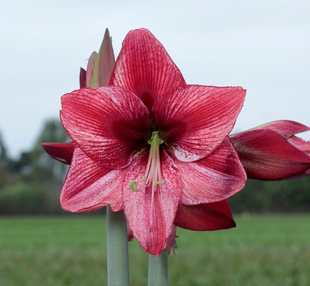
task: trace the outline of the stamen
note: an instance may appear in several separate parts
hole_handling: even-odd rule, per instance
[[[142,177],[142,181],[144,181],[144,185],[142,189],[138,187],[138,181],[134,180],[130,181],[129,184],[130,191],[134,192],[139,191],[144,191],[147,187],[151,185],[152,191],[151,195],[150,224],[152,227],[153,223],[154,197],[157,185],[161,185],[165,183],[161,176],[160,157],[160,146],[164,141],[158,136],[158,131],[154,131],[151,137],[148,142],[150,145],[149,155],[145,173]],[[144,149],[136,154],[138,156],[146,149]]]
[[[151,219],[150,223],[152,226],[153,222],[154,195],[156,190],[157,185],[161,185],[165,183],[161,176],[160,157],[160,145],[164,142],[159,136],[157,131],[154,131],[151,137],[148,142],[150,145],[149,155],[145,173],[142,177],[142,181],[144,181],[144,191],[146,187],[151,185],[152,190],[151,199]],[[138,184],[137,180],[132,180],[129,185],[131,191],[139,191]]]
[[[161,177],[160,158],[160,146],[163,142],[163,141],[159,136],[157,131],[152,132],[152,136],[148,142],[151,145],[150,148],[148,161],[145,174],[142,179],[143,180],[145,181],[145,186],[149,186],[151,183],[152,185],[151,204],[151,208],[150,210],[151,214],[150,219],[151,219],[150,223],[152,226],[153,222],[154,197],[157,185],[164,184],[164,179],[163,181]]]

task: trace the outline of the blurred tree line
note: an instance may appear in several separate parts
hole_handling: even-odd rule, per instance
[[[13,159],[8,155],[8,151],[3,138],[0,133],[0,215],[14,214],[18,215],[23,214],[52,214],[63,213],[59,204],[59,192],[68,166],[51,159],[41,146],[41,142],[63,142],[68,141],[68,137],[59,120],[48,120],[45,123],[39,136],[35,141],[30,151],[22,152],[18,159]]]
[[[30,151],[22,152],[17,160],[11,158],[4,140],[0,132],[0,215],[16,215],[27,214],[31,215],[40,214],[64,214],[65,212],[60,208],[59,199],[59,194],[68,166],[52,159],[46,154],[41,145],[41,142],[67,142],[69,139],[59,120],[52,119],[45,122],[41,132],[36,140]],[[229,201],[233,212],[301,212],[310,211],[310,176],[300,179],[289,180],[270,182],[272,181],[264,181],[248,180],[246,187],[240,192],[228,200]]]

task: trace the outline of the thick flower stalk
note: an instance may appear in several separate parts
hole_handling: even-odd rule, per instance
[[[125,39],[120,53],[116,61],[108,86],[94,89],[84,88],[62,96],[61,120],[73,142],[67,149],[59,145],[45,144],[45,148],[53,158],[66,157],[65,161],[71,164],[60,195],[61,204],[64,209],[72,212],[91,211],[109,205],[114,212],[124,210],[129,227],[133,235],[147,252],[158,256],[166,246],[174,225],[195,230],[212,230],[231,227],[235,225],[226,199],[240,190],[245,185],[246,175],[235,150],[228,136],[243,105],[245,90],[239,87],[219,87],[192,85],[186,85],[182,75],[161,44],[148,30],[140,29],[129,32]],[[87,87],[87,73],[81,71],[81,85]]]
[[[247,174],[248,178],[263,180],[279,180],[305,176],[310,175],[310,142],[304,140],[294,135],[296,134],[310,130],[310,128],[297,122],[285,120],[281,120],[268,123],[250,130],[233,135],[230,137],[236,149]]]

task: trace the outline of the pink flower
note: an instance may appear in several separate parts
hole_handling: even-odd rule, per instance
[[[245,94],[245,90],[239,87],[217,87],[193,85],[187,85],[179,71],[161,44],[148,30],[140,29],[129,32],[124,41],[123,46],[114,67],[108,86],[92,89],[84,88],[62,96],[61,121],[73,141],[70,148],[53,144],[43,146],[53,158],[60,158],[59,153],[66,149],[63,153],[70,167],[60,195],[61,206],[66,210],[75,212],[90,211],[109,205],[113,211],[124,210],[128,224],[134,236],[147,252],[158,256],[165,247],[174,225],[195,230],[212,230],[231,227],[235,225],[228,205],[225,199],[239,191],[245,184],[246,176],[237,154],[228,136],[242,107]]]
[[[272,122],[241,133],[236,134],[230,137],[236,149],[249,178],[264,180],[277,180],[305,176],[310,174],[310,142],[305,141],[294,135],[298,133],[310,130],[307,126],[292,121],[282,120]]]

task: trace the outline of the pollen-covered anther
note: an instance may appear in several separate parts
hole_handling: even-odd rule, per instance
[[[130,191],[137,191],[138,189],[138,182],[136,180],[132,180],[131,182],[130,180],[129,187],[130,187]]]

